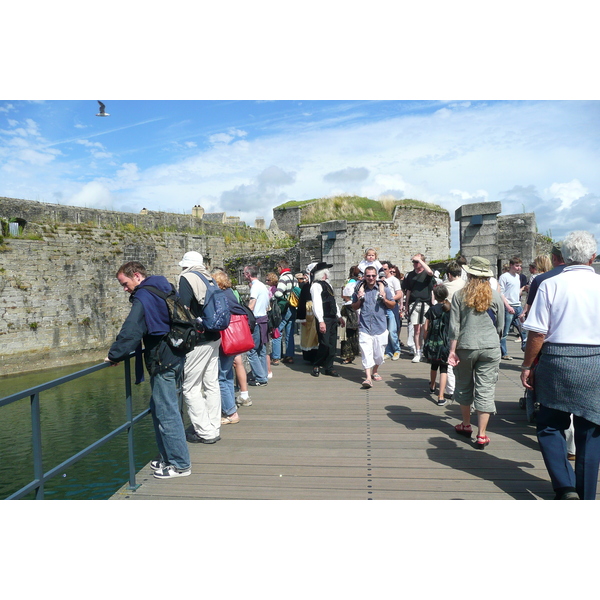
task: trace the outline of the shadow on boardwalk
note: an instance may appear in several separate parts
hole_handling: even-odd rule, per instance
[[[475,449],[473,441],[454,433],[453,426],[460,421],[460,410],[457,404],[451,404],[439,409],[441,413],[437,415],[426,412],[414,411],[410,407],[399,405],[389,405],[385,407],[388,412],[388,418],[409,430],[422,430],[425,436],[432,431],[439,431],[440,435],[434,435],[426,438],[429,446],[425,451],[429,460],[452,469],[448,473],[458,470],[468,475],[468,479],[480,479],[491,483],[507,495],[515,499],[552,499],[553,493],[549,481],[527,471],[540,466],[540,458],[537,441],[531,439],[522,431],[522,427],[509,420],[491,417],[489,434],[493,442],[484,450]],[[531,461],[501,456],[505,452],[515,454],[514,441],[523,446],[523,451],[516,451],[525,458],[533,457]],[[403,395],[407,395],[403,386]]]

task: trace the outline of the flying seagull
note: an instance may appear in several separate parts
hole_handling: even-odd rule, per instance
[[[111,115],[105,111],[105,105],[100,101],[98,101],[99,107],[100,105],[99,113],[96,114],[96,116],[101,117],[107,117]]]

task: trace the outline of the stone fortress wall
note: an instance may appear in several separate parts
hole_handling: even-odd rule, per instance
[[[106,354],[130,308],[127,297],[118,284],[115,274],[119,266],[128,260],[140,260],[151,274],[162,274],[174,283],[181,270],[178,264],[185,252],[192,250],[200,252],[209,266],[225,266],[234,256],[267,255],[276,262],[287,250],[264,251],[274,245],[261,232],[262,241],[239,241],[230,233],[236,229],[227,225],[201,223],[204,234],[152,231],[152,227],[171,227],[185,229],[198,226],[198,222],[192,223],[190,215],[152,213],[141,215],[0,198],[0,215],[4,220],[4,239],[0,236],[0,375],[102,359]],[[6,220],[14,220],[24,227],[19,237],[7,237]]]
[[[185,251],[194,250],[204,255],[207,265],[225,267],[233,278],[242,283],[241,272],[245,264],[258,264],[263,279],[280,258],[287,258],[294,271],[304,269],[308,263],[324,260],[334,264],[332,271],[334,289],[339,292],[351,266],[360,263],[367,247],[375,247],[381,259],[391,260],[405,272],[411,270],[410,258],[416,251],[425,254],[428,261],[448,259],[450,245],[450,217],[447,211],[397,206],[391,221],[332,221],[311,225],[300,225],[300,211],[275,212],[269,230],[246,229],[262,233],[261,241],[245,241],[235,238],[236,226],[206,221],[203,212],[196,210],[196,215],[157,213],[135,214],[0,198],[0,218],[17,221],[25,229],[18,237],[0,237],[0,375],[102,359],[129,311],[127,296],[115,280],[115,271],[127,260],[140,260],[151,273],[162,274],[174,283],[180,271],[178,264]],[[488,256],[494,266],[519,253],[526,264],[542,251],[548,252],[535,232],[535,215],[517,215],[498,217],[501,207],[498,202],[461,206],[454,217],[461,222],[461,250],[468,258],[476,254]],[[295,235],[297,243],[277,248],[274,242],[287,234]],[[201,225],[201,233],[184,233]]]
[[[310,262],[322,260],[334,265],[331,271],[333,288],[338,290],[346,281],[350,267],[363,260],[366,249],[372,247],[377,251],[380,260],[389,260],[398,266],[403,273],[412,269],[411,258],[417,252],[424,254],[427,260],[444,260],[449,257],[450,245],[450,214],[445,210],[421,208],[405,206],[396,206],[391,221],[354,221],[338,220],[310,225],[300,225],[302,218],[302,211],[307,205],[298,207],[274,210],[274,218],[279,229],[299,237],[299,258],[303,269]]]

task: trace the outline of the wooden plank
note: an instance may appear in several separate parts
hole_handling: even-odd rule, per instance
[[[429,364],[413,364],[407,354],[400,361],[384,363],[380,370],[384,380],[369,390],[361,389],[362,373],[359,365],[339,365],[340,378],[310,377],[310,367],[297,356],[295,364],[273,367],[274,377],[265,388],[250,388],[253,406],[239,408],[241,423],[221,427],[221,441],[213,445],[189,445],[193,465],[191,477],[162,481],[155,479],[148,465],[139,472],[137,491],[128,491],[124,485],[112,498],[123,500],[165,499],[310,500],[325,499],[338,500],[403,499],[407,500],[549,499],[554,495],[537,444],[534,427],[517,404],[523,392],[519,379],[518,361],[501,364],[496,392],[497,412],[490,420],[489,433],[492,443],[483,451],[475,449],[467,439],[456,435],[453,428],[460,419],[460,409],[455,403],[439,408],[428,390]]]

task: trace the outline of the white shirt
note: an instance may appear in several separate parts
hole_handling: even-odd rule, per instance
[[[520,291],[521,287],[519,274],[511,275],[508,271],[500,276],[499,281],[500,290],[510,305],[520,305]]]
[[[399,280],[394,276],[391,276],[386,278],[386,283],[387,281],[388,286],[392,292],[392,296],[395,298],[396,295],[399,290],[401,290],[401,284]]]
[[[266,285],[261,282],[257,279],[254,279],[251,284],[250,299],[256,299],[256,302],[254,306],[253,312],[256,317],[266,316],[269,305],[269,291]]]
[[[596,274],[593,268],[585,265],[573,265],[565,268],[560,274],[545,280],[540,284],[532,306],[523,327],[527,330],[545,334],[545,341],[553,343],[576,344],[600,346],[600,328],[597,323],[600,312],[600,276]]]
[[[349,305],[352,304],[352,296],[354,292],[355,288],[359,281],[355,280],[350,282],[343,288],[342,295],[350,298],[350,300],[344,302],[345,305]]]
[[[312,304],[313,302],[313,313],[315,317],[319,322],[323,321],[324,312],[321,293],[323,289],[321,285],[317,282],[313,282],[310,289]],[[336,309],[337,317],[340,318],[341,317],[339,308],[336,302]],[[331,289],[331,284],[326,280],[322,280],[328,284]]]
[[[444,283],[448,291],[448,301],[451,302],[453,297],[454,293],[458,291],[464,287],[466,283],[466,281],[460,277],[456,277],[453,281],[448,281]]]

